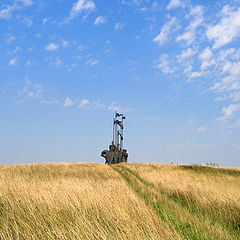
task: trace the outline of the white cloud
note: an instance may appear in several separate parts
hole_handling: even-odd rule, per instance
[[[58,68],[62,63],[62,60],[58,58],[56,58],[56,62],[55,63]]]
[[[30,66],[32,64],[31,60],[28,60],[26,63],[27,66]]]
[[[45,24],[50,21],[51,18],[44,18],[42,21],[43,24]]]
[[[103,103],[102,103],[100,99],[97,100],[92,103],[92,105],[98,108],[105,109],[106,107],[107,106]]]
[[[27,76],[24,80],[24,82],[28,85],[32,84],[31,83],[31,82]]]
[[[95,8],[96,7],[94,1],[90,0],[78,0],[77,2],[73,4],[73,6],[71,10],[70,17],[70,19],[72,19],[79,15],[82,11],[93,11]]]
[[[197,52],[193,50],[194,49],[188,48],[183,50],[182,50],[181,54],[177,56],[177,57],[180,63],[181,62],[186,61],[187,58],[190,58]]]
[[[202,72],[192,72],[189,77],[192,78],[197,78],[201,76],[202,76]]]
[[[18,2],[20,2],[25,6],[29,6],[33,5],[33,4],[32,0],[18,0]]]
[[[193,41],[194,43],[195,37],[195,33],[192,31],[187,31],[185,32],[181,35],[176,38],[177,43],[178,41],[182,41],[183,40],[187,42],[187,45],[190,45]]]
[[[205,132],[207,129],[204,127],[200,127],[196,130],[199,132]]]
[[[99,63],[98,60],[94,59],[89,59],[86,63],[89,65],[93,66],[98,64]]]
[[[16,65],[17,60],[18,59],[14,58],[9,61],[9,65],[12,65],[10,66]]]
[[[213,11],[199,5],[190,7],[190,4],[186,9],[188,12],[182,22],[186,26],[181,32],[179,28],[174,28],[176,24],[174,22],[171,29],[166,23],[170,20],[168,14],[167,20],[160,30],[160,34],[153,40],[161,45],[170,40],[174,36],[176,40],[173,52],[170,55],[162,54],[158,60],[154,62],[154,67],[169,75],[173,73],[176,77],[180,75],[187,77],[187,82],[193,81],[194,79],[201,78],[206,87],[209,83],[213,85],[209,90],[214,92],[218,96],[214,96],[215,100],[228,101],[228,105],[223,108],[223,117],[220,119],[231,119],[236,120],[240,113],[239,105],[240,103],[240,49],[237,43],[240,33],[240,6],[235,7],[232,3],[233,7],[225,6],[222,11],[210,16],[207,14]],[[182,45],[176,44],[181,41],[188,46],[182,49]],[[228,42],[231,48],[217,49],[226,45]],[[167,49],[162,48],[161,53],[167,52]],[[173,8],[174,5],[169,5],[169,8]],[[169,1],[173,3],[178,1]],[[200,128],[198,131],[202,131]]]
[[[43,89],[41,85],[35,84],[37,85],[34,85],[30,91],[29,89],[27,93],[28,97],[33,98],[42,98],[43,96]]]
[[[236,49],[232,48],[228,48],[230,49],[221,50],[219,53],[218,61],[223,61],[228,57],[232,55],[232,54],[236,52]]]
[[[6,8],[1,10],[0,13],[0,20],[1,18],[4,19],[9,19],[11,17],[12,13],[13,7],[9,6],[7,7]]]
[[[156,69],[160,69],[163,73],[167,74],[168,73],[173,73],[175,70],[175,68],[171,67],[169,56],[166,54],[162,54],[164,55],[161,55],[155,66]]]
[[[191,70],[192,72],[192,67],[191,62],[184,62],[185,64],[185,66],[183,70],[184,74],[188,74]]]
[[[205,70],[211,66],[215,65],[215,60],[213,59],[211,60],[206,60],[202,61],[201,65],[200,69],[201,67],[201,70]]]
[[[210,90],[214,90],[220,92],[224,90],[231,90],[232,83],[233,84],[236,80],[236,78],[235,77],[230,75],[230,76],[225,77],[222,79],[221,80],[221,81],[216,82],[213,87],[210,88]]]
[[[98,16],[95,20],[94,24],[97,25],[103,24],[107,21],[106,20],[103,16]]]
[[[227,60],[222,64],[222,72],[224,73],[228,73],[233,76],[240,75],[240,61],[238,62],[234,62]]]
[[[79,105],[78,106],[79,108],[83,108],[91,103],[89,101],[88,99],[83,99]]]
[[[140,8],[140,12],[141,10],[143,12],[148,10],[148,8],[147,7],[144,7]]]
[[[74,103],[71,98],[67,97],[66,98],[64,103],[64,107],[66,107],[74,105]]]
[[[32,84],[32,83],[27,76],[24,80],[25,86],[23,88],[19,93],[21,95],[28,96],[26,97],[34,99],[37,98],[43,98],[43,90],[44,90],[42,86],[40,85],[42,84]]]
[[[29,27],[32,26],[33,22],[33,16],[28,17],[26,16],[22,17],[19,17],[19,22],[24,24]]]
[[[206,48],[205,48],[201,54],[200,53],[199,58],[203,60],[211,58],[213,54],[212,53],[211,49],[208,47]]]
[[[214,57],[213,59],[213,54],[210,48],[208,47],[204,49],[200,55],[199,53],[199,59],[203,60],[202,61],[201,64],[201,70],[205,70],[216,63]]]
[[[188,18],[193,18],[192,22],[190,23],[186,29],[186,31],[181,35],[176,38],[176,40],[177,42],[182,41],[186,41],[186,44],[189,45],[193,43],[195,41],[196,37],[196,28],[202,24],[203,22],[203,16],[204,10],[203,12],[203,7],[199,5],[198,5],[191,9],[191,10],[189,14]]]
[[[154,10],[160,7],[159,6],[159,5],[157,1],[154,1],[151,7],[152,10]]]
[[[154,42],[158,42],[158,43],[160,46],[169,39],[168,38],[168,37],[171,32],[172,27],[176,25],[176,19],[177,18],[173,17],[168,22],[164,24],[160,33],[160,34],[153,39]]]
[[[65,40],[62,42],[62,46],[65,47],[67,47],[69,44],[69,42]]]
[[[240,103],[236,103],[238,104],[231,104],[227,107],[223,107],[223,110],[222,110],[224,114],[225,115],[221,118],[219,119],[221,120],[228,119],[232,118],[234,113],[238,112],[240,109]]]
[[[168,5],[167,8],[169,10],[174,8],[183,7],[185,6],[185,3],[183,1],[179,0],[171,0]]]
[[[116,23],[115,24],[114,29],[117,30],[122,30],[124,28],[125,24],[122,24],[118,22]]]
[[[116,102],[112,102],[108,107],[107,109],[110,111],[126,112],[128,112],[132,111],[132,109],[128,108],[122,108],[121,106],[117,105],[117,103]]]
[[[234,102],[239,102],[240,100],[240,91],[236,91],[238,92],[232,92],[229,96],[230,99],[233,99]]]
[[[227,4],[222,10],[222,17],[219,23],[215,25],[211,26],[209,26],[207,31],[206,34],[209,40],[214,40],[214,43],[213,48],[218,48],[223,46],[233,41],[233,39],[240,35],[240,7],[236,10],[231,9]]]
[[[240,88],[240,52],[238,49],[230,48],[229,49],[225,49],[217,52],[218,55],[214,58],[210,58],[212,59],[206,61],[209,62],[215,61],[216,62],[211,64],[214,65],[213,72],[215,76],[216,81],[213,86],[209,89],[215,91],[219,94],[220,94],[224,96],[224,100],[229,99],[230,99],[235,103],[239,101],[237,92],[239,92]],[[203,60],[202,64],[205,62]]]
[[[46,50],[51,51],[57,50],[59,47],[58,45],[53,43],[49,43],[45,48]]]
[[[8,42],[6,43],[11,43],[12,41],[16,39],[16,37],[13,36],[9,37],[6,41]]]
[[[0,20],[1,18],[3,19],[7,19],[11,18],[12,14],[15,10],[18,10],[22,8],[23,7],[28,7],[32,5],[33,4],[31,0],[15,0],[12,5],[8,5],[4,8],[1,10],[0,11]]]
[[[56,99],[50,100],[46,100],[44,99],[40,101],[40,103],[45,104],[56,104],[60,102]]]

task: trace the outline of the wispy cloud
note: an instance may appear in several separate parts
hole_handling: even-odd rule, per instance
[[[54,43],[50,43],[44,48],[49,51],[54,51],[58,49],[60,47],[56,44]]]
[[[222,9],[221,13],[221,17],[220,21],[216,25],[212,25],[208,27],[206,34],[209,40],[213,40],[214,42],[213,48],[218,48],[225,45],[230,43],[231,42],[238,36],[239,36],[240,30],[240,8],[236,9],[231,8],[228,4]]]
[[[31,0],[15,0],[12,5],[9,4],[4,6],[4,8],[0,10],[0,19],[9,19],[13,16],[13,12],[17,10],[20,10],[25,7],[29,7],[34,4],[33,3]]]
[[[199,58],[203,60],[211,58],[213,54],[212,53],[211,49],[208,47],[206,48],[205,48],[199,56]]]
[[[167,7],[168,10],[180,7],[184,7],[185,5],[184,1],[182,0],[170,0],[170,1]]]
[[[93,101],[92,105],[97,108],[104,109],[106,109],[106,105],[103,103],[102,102],[99,98],[98,100]]]
[[[91,66],[97,65],[99,62],[97,59],[90,59],[86,61],[86,65],[87,64]]]
[[[78,108],[83,108],[90,104],[89,100],[87,99],[83,99],[78,106]]]
[[[57,57],[55,63],[58,68],[62,63],[62,60],[61,59]]]
[[[171,34],[171,29],[176,26],[176,19],[177,18],[173,17],[166,23],[165,23],[159,35],[154,38],[153,41],[158,43],[160,46],[167,41],[168,41],[169,37],[170,32]]]
[[[79,0],[75,3],[74,3],[72,8],[70,14],[69,20],[74,18],[78,16],[81,12],[86,11],[90,12],[94,10],[96,6],[94,1],[90,0]]]
[[[8,44],[9,43],[10,43],[16,39],[16,37],[15,36],[11,36],[6,40]]]
[[[88,107],[88,109],[96,110],[96,109],[109,111],[113,111],[128,112],[132,111],[132,109],[128,107],[124,107],[117,103],[118,102],[113,102],[109,104],[104,103],[99,99],[95,100],[91,102],[87,99],[83,99],[77,106],[77,108],[83,109],[82,108]]]
[[[95,19],[94,24],[97,25],[104,24],[106,22],[106,18],[103,17],[103,16],[99,16]]]
[[[198,26],[202,25],[203,21],[203,13],[204,15],[203,7],[199,5],[193,7],[190,11],[188,18],[193,19],[190,23],[186,28],[185,32],[181,35],[179,35],[176,39],[177,42],[181,41],[185,41],[187,45],[189,45],[195,42],[196,36],[196,30]]]
[[[17,0],[17,2],[21,2],[24,6],[29,6],[33,5],[33,4],[32,0]]]
[[[115,22],[114,29],[117,30],[122,30],[124,28],[125,24],[122,24],[118,22],[116,24]]]
[[[200,127],[196,130],[199,132],[205,132],[207,129],[204,127]]]
[[[44,97],[43,92],[44,89],[43,88],[41,84],[34,84],[30,81],[28,77],[26,77],[24,81],[25,85],[21,91],[19,92],[20,96],[24,96],[32,99],[37,99],[41,98],[40,99]]]
[[[64,107],[68,107],[74,105],[74,103],[72,99],[68,97],[65,98]]]
[[[43,18],[42,23],[45,24],[50,21],[51,18]]]
[[[176,56],[178,60],[179,63],[187,64],[188,68],[189,69],[191,62],[190,64],[191,60],[193,59],[191,59],[197,52],[198,51],[191,49],[193,48],[188,48],[183,50],[182,50],[181,54],[180,54]],[[190,62],[189,61],[190,58]]]
[[[106,108],[110,111],[111,111],[126,112],[124,113],[128,112],[131,112],[132,110],[131,108],[123,107],[122,107],[115,102],[113,102]]]
[[[170,59],[168,55],[169,54],[162,54],[159,59],[155,62],[154,66],[156,69],[160,69],[163,73],[167,74],[168,73],[172,73],[176,70],[175,66],[174,68],[170,62]]]
[[[14,4],[13,6],[8,5],[8,6],[4,8],[1,10],[0,11],[0,19],[9,19],[12,15],[12,13],[15,9],[16,8]]]
[[[27,93],[28,97],[33,98],[42,98],[43,96],[43,89],[41,85],[35,84],[37,85],[34,85],[32,89],[30,89]]]
[[[191,78],[198,78],[202,76],[204,74],[201,72],[195,71],[197,72],[191,72],[189,76]]]
[[[18,59],[14,58],[9,61],[9,65],[12,66],[16,65],[17,61],[17,60]]]
[[[16,15],[16,20],[17,18],[18,22],[23,24],[29,27],[31,27],[33,23],[33,16],[22,16],[18,15],[17,17]]]
[[[56,104],[60,102],[56,99],[50,100],[46,100],[44,99],[39,102],[42,104]]]
[[[223,107],[223,111],[222,109],[224,116],[220,118],[219,119],[219,120],[223,120],[232,118],[234,114],[235,113],[240,111],[240,103],[236,103],[238,104],[231,104],[227,107]]]

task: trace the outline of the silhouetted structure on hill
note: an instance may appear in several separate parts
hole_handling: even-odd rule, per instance
[[[127,162],[128,154],[126,149],[123,149],[123,129],[124,129],[123,125],[123,121],[126,117],[116,111],[115,113],[115,117],[113,119],[113,139],[111,145],[109,146],[109,150],[106,150],[102,151],[101,156],[105,158],[105,164],[114,164],[123,162]]]

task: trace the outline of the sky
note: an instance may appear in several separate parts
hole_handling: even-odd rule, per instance
[[[125,143],[129,156],[129,162],[136,163],[149,162],[156,163],[205,164],[210,162],[229,167],[240,167],[240,0],[224,1],[186,0],[17,0],[2,0],[0,6],[0,164],[17,164],[47,162],[70,162],[105,163],[100,154],[102,150],[107,149],[112,139],[112,119],[116,110],[126,115],[125,126]]]

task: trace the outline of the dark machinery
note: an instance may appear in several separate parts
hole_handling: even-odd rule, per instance
[[[123,162],[127,162],[128,154],[126,149],[123,149],[123,129],[124,129],[123,125],[123,121],[126,117],[116,111],[115,113],[115,117],[113,119],[113,139],[111,145],[109,146],[109,150],[106,150],[102,151],[101,156],[105,158],[105,164],[115,164]]]

